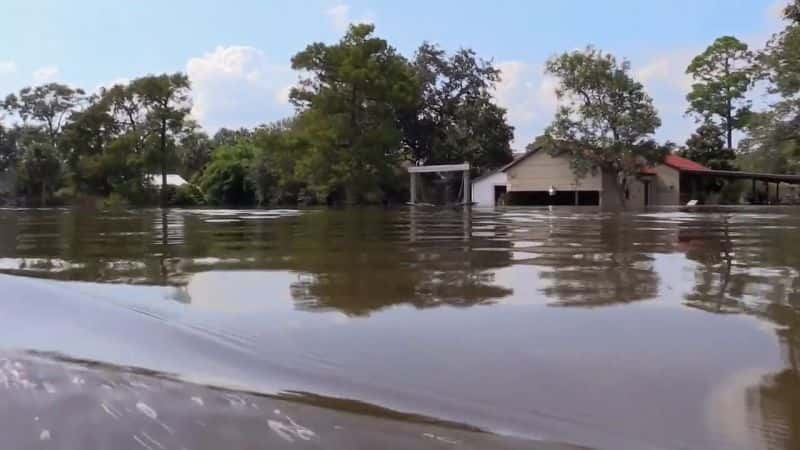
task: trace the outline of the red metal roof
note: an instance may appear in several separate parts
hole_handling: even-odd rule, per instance
[[[691,171],[695,172],[700,171],[708,171],[709,169],[701,164],[675,154],[668,154],[664,159],[663,164],[679,171]],[[645,175],[656,175],[655,167],[651,166],[641,167],[640,174]]]
[[[708,171],[709,169],[701,164],[683,157],[679,156],[675,154],[669,154],[665,157],[664,164],[666,165],[680,171]]]

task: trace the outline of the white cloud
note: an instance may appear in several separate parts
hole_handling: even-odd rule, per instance
[[[292,72],[288,66],[270,64],[265,54],[257,48],[242,46],[221,46],[203,56],[190,59],[187,64],[186,70],[192,84],[194,104],[191,115],[206,128],[213,131],[221,127],[250,127],[280,119],[291,114],[291,109],[288,103],[288,87],[293,79]]]
[[[633,62],[633,76],[645,86],[645,90],[652,97],[663,124],[656,132],[656,137],[662,140],[669,140],[681,144],[687,139],[696,125],[694,119],[686,115],[687,104],[686,95],[690,92],[693,79],[684,72],[694,56],[703,50],[700,48],[688,50],[671,51],[655,55],[639,64]]]
[[[34,84],[40,84],[54,81],[58,76],[60,72],[59,68],[55,66],[46,66],[38,69],[33,72],[32,77]]]
[[[9,74],[14,73],[17,71],[17,67],[15,62],[11,61],[0,61],[0,75],[5,74]]]
[[[343,32],[346,31],[349,25],[355,23],[374,23],[374,16],[370,13],[365,14],[363,17],[356,19],[352,18],[351,13],[351,7],[345,3],[340,3],[326,11],[326,13],[331,19],[334,29],[339,32]]]
[[[541,134],[552,119],[557,106],[555,90],[557,83],[555,79],[544,74],[542,66],[519,61],[500,62],[497,66],[501,71],[501,81],[496,85],[495,96],[499,105],[507,109],[509,123],[515,127],[515,138],[513,144],[516,150],[521,150],[537,136]]]
[[[331,18],[334,28],[338,31],[342,31],[346,30],[350,22],[349,15],[350,10],[350,6],[345,4],[338,4],[327,11],[327,15]]]

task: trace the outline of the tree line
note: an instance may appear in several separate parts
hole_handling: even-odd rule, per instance
[[[18,193],[44,202],[60,196],[114,196],[132,203],[193,204],[260,205],[302,203],[371,203],[404,200],[407,181],[402,165],[468,161],[479,170],[488,170],[511,161],[513,129],[506,121],[506,111],[496,104],[491,94],[501,74],[491,63],[465,48],[450,55],[431,43],[422,43],[412,59],[406,59],[384,40],[375,36],[373,25],[353,25],[340,41],[332,45],[313,43],[292,58],[292,67],[303,75],[289,95],[297,113],[292,117],[252,129],[221,129],[210,137],[190,118],[191,94],[189,79],[183,74],[147,76],[88,95],[82,90],[55,83],[24,89],[5,98],[2,109],[20,120],[12,127],[0,128],[0,169],[16,168]],[[178,173],[193,182],[191,187],[162,191],[162,199],[153,198],[154,189],[148,187],[148,173],[163,179],[167,173]]]
[[[434,44],[423,43],[409,59],[375,34],[374,25],[353,25],[335,44],[313,43],[295,55],[290,64],[301,76],[289,95],[296,114],[283,120],[251,129],[221,129],[210,137],[191,117],[191,85],[184,73],[149,75],[88,94],[84,90],[56,83],[22,89],[0,103],[13,125],[0,126],[0,173],[15,172],[15,193],[33,202],[67,201],[84,196],[117,199],[132,203],[239,205],[362,203],[405,201],[407,186],[404,165],[470,162],[477,174],[498,168],[512,159],[513,127],[507,123],[506,110],[496,104],[492,93],[501,76],[499,69],[467,48],[449,54]],[[795,173],[800,163],[800,102],[800,0],[796,0],[783,11],[788,25],[757,52],[733,36],[723,36],[694,58],[686,70],[693,80],[686,111],[698,119],[699,127],[684,145],[656,142],[653,136],[661,122],[651,98],[631,73],[630,63],[593,47],[558,55],[547,61],[546,72],[557,79],[559,106],[551,125],[528,148],[548,147],[551,152],[569,157],[577,178],[597,169],[614,171],[622,182],[645,165],[659,162],[667,152],[679,152],[712,168],[732,170],[738,167],[782,173]],[[149,186],[153,176],[164,181],[167,173],[178,173],[193,182],[190,186],[158,191]],[[757,85],[765,86],[772,100],[768,108],[754,112],[751,102]],[[734,147],[734,133],[745,136]]]

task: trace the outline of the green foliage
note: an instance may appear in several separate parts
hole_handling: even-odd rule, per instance
[[[212,143],[207,134],[199,130],[199,126],[193,122],[187,122],[184,132],[179,137],[176,152],[178,164],[178,171],[185,179],[191,179],[201,173],[204,168],[211,160],[212,149]]]
[[[772,36],[764,50],[760,52],[757,59],[761,78],[768,83],[768,91],[779,98],[769,109],[752,115],[747,127],[748,135],[740,144],[742,166],[748,169],[784,173],[800,173],[800,94],[800,4],[795,0],[784,9],[784,18],[789,22],[784,30]]]
[[[589,46],[586,50],[563,54],[547,61],[546,71],[560,80],[556,91],[560,104],[553,122],[546,130],[544,141],[550,141],[548,147],[553,154],[566,154],[570,159],[576,178],[581,178],[594,171],[601,170],[616,173],[620,181],[637,173],[643,165],[661,161],[667,149],[656,145],[651,136],[660,124],[660,120],[649,96],[645,93],[642,85],[630,76],[630,64],[626,61],[618,62],[614,56],[602,52]]]
[[[432,44],[424,43],[417,51],[413,67],[420,84],[419,97],[413,108],[402,112],[401,121],[404,133],[404,142],[411,150],[413,160],[418,163],[431,164],[469,162],[473,165],[489,169],[501,166],[512,159],[510,142],[513,138],[513,128],[506,123],[506,111],[493,102],[492,91],[500,80],[500,71],[489,62],[478,58],[472,50],[462,49],[451,56]]]
[[[189,207],[203,205],[205,201],[203,194],[198,187],[192,184],[187,184],[173,189],[174,192],[170,192],[170,200],[169,204],[172,206]]]
[[[256,204],[256,189],[249,176],[250,168],[257,150],[251,143],[241,143],[230,146],[225,146],[217,149],[214,153],[210,162],[199,179],[199,185],[208,203],[216,205],[237,205],[241,206],[252,205]]]
[[[253,135],[253,142],[256,147],[256,151],[250,168],[249,177],[256,189],[256,196],[259,205],[278,204],[290,204],[300,202],[306,184],[297,175],[297,161],[304,159],[308,145],[301,132],[301,119],[280,122],[272,125],[257,128]]]
[[[31,137],[23,146],[17,168],[17,189],[27,194],[33,199],[35,195],[39,195],[41,204],[45,204],[54,191],[59,187],[61,166],[55,149],[51,143],[45,140],[37,140]]]
[[[20,90],[18,94],[8,95],[2,104],[3,108],[21,118],[24,123],[33,122],[44,127],[51,144],[55,146],[63,126],[71,114],[85,99],[85,92],[80,89],[74,89],[66,85],[55,83],[50,83],[34,87],[27,87]]]
[[[162,176],[166,177],[169,167],[175,163],[176,137],[183,133],[187,117],[191,109],[190,90],[190,85],[188,77],[181,73],[146,76],[133,80],[128,87],[134,97],[143,108],[143,126],[139,129],[144,135],[146,146],[145,160],[150,167],[158,168]],[[162,206],[166,206],[166,190],[162,190],[161,202]]]
[[[702,53],[694,58],[686,70],[695,82],[687,98],[690,104],[688,111],[695,114],[705,123],[717,123],[726,133],[728,150],[732,150],[733,131],[743,128],[750,112],[751,102],[745,97],[751,85],[753,76],[753,55],[746,44],[731,36],[723,36],[718,39]]]
[[[686,143],[686,148],[680,152],[682,156],[702,164],[709,168],[717,170],[736,170],[734,163],[736,158],[736,154],[725,146],[725,139],[721,130],[716,126],[709,124],[702,124],[690,137]]]
[[[402,134],[398,124],[400,112],[409,108],[417,97],[418,83],[407,61],[382,39],[373,36],[374,25],[357,25],[351,27],[344,37],[333,46],[315,42],[292,58],[292,67],[309,75],[291,90],[290,98],[303,115],[302,134],[309,144],[308,151],[298,163],[298,174],[306,180],[309,189],[319,201],[324,201],[344,195],[346,201],[351,203],[361,201],[367,193],[379,191],[380,180],[387,176],[402,159]]]

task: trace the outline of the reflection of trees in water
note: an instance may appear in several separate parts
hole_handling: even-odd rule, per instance
[[[765,449],[788,450],[800,448],[800,377],[795,370],[788,369],[776,374],[763,377],[759,385],[749,388],[746,393],[746,403],[749,412],[748,416],[752,433],[758,435]]]
[[[657,296],[659,285],[659,277],[653,266],[653,258],[649,252],[659,247],[652,234],[646,235],[632,222],[621,217],[604,220],[559,221],[554,231],[545,229],[531,236],[545,244],[535,248],[536,253],[527,262],[543,269],[540,276],[551,283],[542,289],[543,293],[556,299],[552,306],[593,307],[647,300]]]
[[[747,390],[746,395],[750,426],[765,447],[771,449],[800,449],[800,278],[797,271],[800,266],[800,248],[796,244],[796,232],[794,228],[778,227],[766,230],[763,223],[732,223],[730,218],[724,217],[717,223],[708,225],[703,229],[681,230],[680,235],[688,258],[697,262],[694,290],[686,296],[686,305],[713,313],[736,313],[752,315],[768,321],[776,326],[776,333],[786,360],[787,368],[775,374],[763,377],[759,385]]]
[[[290,265],[305,274],[292,287],[292,294],[299,307],[305,309],[336,309],[348,314],[363,315],[392,305],[407,304],[418,307],[451,306],[471,306],[491,302],[511,294],[512,290],[494,284],[494,269],[511,265],[510,242],[492,242],[479,238],[465,239],[464,216],[458,211],[436,211],[418,219],[406,212],[367,211],[343,213],[329,213],[309,216],[306,220],[315,222],[306,228],[311,232],[303,237],[304,251],[295,253]],[[475,247],[491,247],[497,251],[471,251]]]

